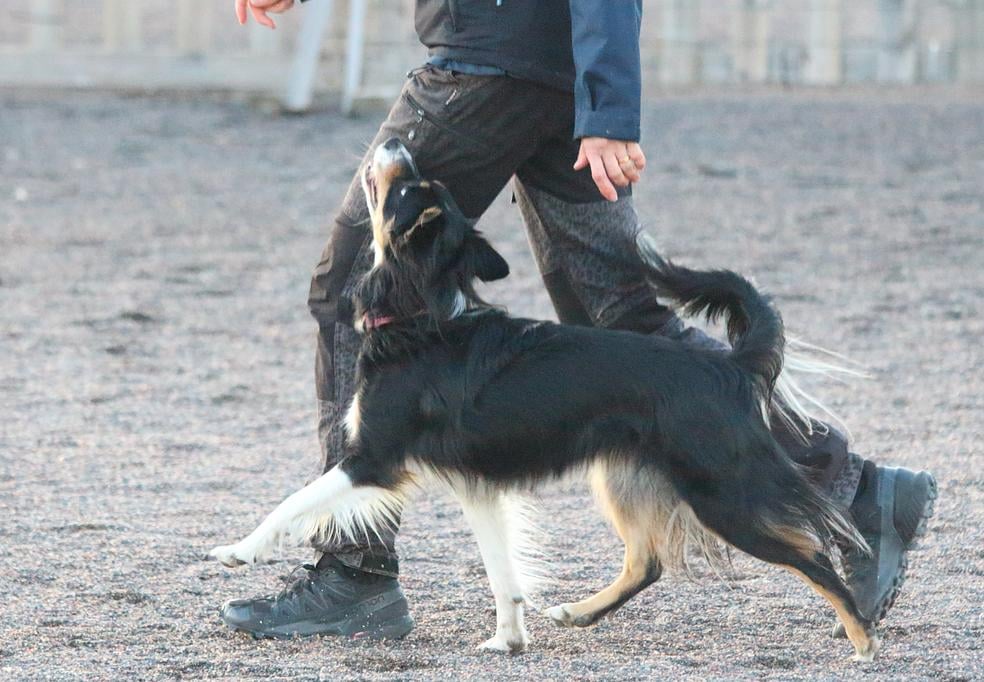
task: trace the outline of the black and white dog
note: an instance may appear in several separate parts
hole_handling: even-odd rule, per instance
[[[562,626],[587,626],[613,611],[660,577],[663,567],[685,564],[688,545],[712,555],[720,540],[766,562],[785,566],[828,600],[836,611],[860,659],[872,660],[880,644],[873,625],[862,616],[829,559],[832,540],[863,544],[850,521],[824,499],[773,439],[764,415],[783,362],[783,331],[780,316],[749,282],[729,271],[697,272],[650,257],[652,284],[691,313],[726,316],[732,352],[703,351],[654,336],[512,318],[480,301],[473,280],[494,281],[509,274],[506,262],[460,213],[445,187],[420,177],[407,150],[395,139],[378,146],[362,177],[372,222],[375,262],[355,295],[356,324],[363,336],[357,391],[347,415],[348,453],[340,464],[280,504],[250,535],[235,544],[214,548],[209,555],[230,566],[264,561],[282,543],[301,544],[318,535],[367,535],[394,521],[412,485],[433,481],[451,487],[477,539],[497,606],[497,632],[483,647],[518,652],[529,643],[524,621],[527,539],[518,506],[524,490],[573,470],[587,470],[603,510],[626,545],[622,572],[612,584],[586,600],[549,608],[546,615]]]

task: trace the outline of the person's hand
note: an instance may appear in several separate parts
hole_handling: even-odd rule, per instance
[[[618,197],[615,186],[624,187],[639,180],[641,171],[645,168],[646,162],[645,156],[639,144],[635,142],[629,142],[599,137],[586,137],[581,139],[578,157],[573,167],[576,171],[590,166],[592,178],[604,198],[615,202]]]
[[[268,13],[282,13],[290,9],[294,4],[294,0],[235,0],[235,10],[237,18],[240,24],[245,24],[247,20],[247,8],[257,23],[272,29],[276,28],[275,23]]]

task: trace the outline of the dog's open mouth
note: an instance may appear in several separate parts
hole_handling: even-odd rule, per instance
[[[373,209],[377,205],[378,197],[378,187],[371,162],[366,165],[364,173],[364,183],[367,194],[367,198],[370,205]]]

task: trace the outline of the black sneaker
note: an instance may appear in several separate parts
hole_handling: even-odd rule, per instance
[[[414,623],[408,612],[408,605],[396,578],[352,569],[327,554],[316,566],[308,564],[296,568],[286,580],[286,585],[280,594],[226,602],[220,610],[223,621],[234,630],[248,632],[257,638],[283,638],[295,636],[326,635],[358,636],[392,639],[402,638],[411,631]]]
[[[847,582],[863,615],[874,623],[881,621],[894,604],[904,582],[908,565],[907,553],[925,532],[938,494],[936,481],[927,471],[915,472],[908,469],[870,466],[866,463],[864,488],[856,497],[850,509],[859,530],[871,548],[870,555],[855,548],[843,552],[843,560],[847,576]],[[834,625],[834,637],[846,637],[842,624]]]

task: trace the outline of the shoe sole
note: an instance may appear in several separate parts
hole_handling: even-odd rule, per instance
[[[404,638],[413,628],[414,622],[408,615],[403,618],[380,626],[363,629],[355,628],[355,632],[343,625],[327,625],[323,623],[308,621],[291,624],[289,632],[278,632],[273,630],[263,631],[252,631],[231,625],[227,626],[235,632],[243,632],[249,634],[255,639],[281,639],[304,638],[316,636],[326,636],[347,637],[355,639],[362,638],[378,640],[396,640]]]
[[[920,519],[912,536],[901,553],[897,570],[890,589],[876,608],[876,616],[872,621],[876,625],[884,619],[888,612],[894,605],[901,591],[907,577],[908,565],[908,553],[918,548],[920,541],[926,534],[929,522],[935,511],[935,504],[938,497],[938,487],[935,478],[930,475],[926,501],[925,501]],[[846,631],[842,623],[836,621],[832,629],[832,636],[836,638],[846,638]]]

